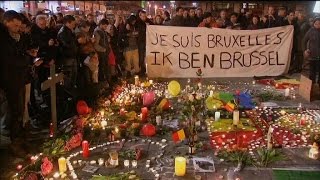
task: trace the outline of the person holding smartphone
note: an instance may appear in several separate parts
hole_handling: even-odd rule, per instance
[[[33,43],[31,43],[31,44],[27,46],[26,52],[28,64],[28,68],[26,71],[25,78],[26,76],[25,89],[26,87],[25,94],[24,109],[23,124],[24,128],[30,121],[30,119],[28,107],[30,102],[31,88],[31,83],[35,77],[36,75],[36,73],[35,68],[40,66],[43,62],[44,61],[40,59],[42,58],[37,57],[38,55],[39,47],[37,44]]]

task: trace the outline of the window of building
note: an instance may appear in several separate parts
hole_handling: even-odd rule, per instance
[[[225,9],[233,9],[233,3],[222,2],[219,2],[215,3],[215,5],[216,9],[220,10]]]

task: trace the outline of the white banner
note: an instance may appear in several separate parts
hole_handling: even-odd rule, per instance
[[[234,30],[213,28],[215,29],[192,27],[157,26],[147,25],[146,42],[146,55],[147,73],[149,77],[179,78],[186,77],[198,77],[196,73],[201,67],[204,77],[242,77],[265,76],[277,76],[287,72],[290,64],[291,53],[293,40],[293,26],[288,26],[256,30]]]

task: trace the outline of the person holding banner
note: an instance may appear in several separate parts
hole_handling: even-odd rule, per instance
[[[183,8],[181,7],[177,7],[176,9],[176,13],[175,17],[172,18],[170,25],[173,26],[182,26],[184,25],[183,16]]]
[[[283,23],[285,25],[294,25],[293,45],[291,53],[291,58],[290,65],[289,74],[292,73],[299,72],[302,66],[302,63],[300,63],[298,57],[297,58],[298,44],[298,36],[300,32],[299,31],[299,27],[295,19],[294,15],[294,11],[289,11],[286,21],[285,19]]]
[[[219,28],[225,28],[231,23],[227,17],[227,13],[226,10],[221,10],[219,19],[222,21],[222,26]]]
[[[273,6],[269,6],[268,11],[268,17],[264,27],[267,28],[269,28],[276,27],[276,23],[277,25],[275,15],[275,11]]]
[[[248,30],[253,30],[262,29],[262,26],[259,20],[259,16],[258,15],[254,15],[252,18],[252,19],[247,29]]]
[[[309,78],[314,82],[312,83],[316,83],[316,76],[318,75],[320,76],[319,71],[320,73],[320,17],[316,17],[314,21],[313,26],[307,33],[304,38],[303,44],[305,49],[304,54],[305,58],[310,62],[310,71]],[[318,77],[318,82],[320,85],[320,81]]]
[[[216,25],[210,12],[205,12],[203,16],[204,19],[203,20],[198,26],[199,27],[204,27],[211,28],[216,27]]]
[[[138,32],[138,36],[137,39],[138,43],[139,59],[139,63],[141,72],[140,72],[143,76],[146,72],[145,58],[146,48],[146,25],[149,24],[154,24],[149,20],[147,18],[146,11],[142,10],[138,12],[139,18],[137,18],[136,25],[135,25]]]

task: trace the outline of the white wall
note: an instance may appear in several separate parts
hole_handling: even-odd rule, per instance
[[[313,11],[315,13],[320,13],[320,1],[316,1]]]
[[[58,1],[48,1],[48,9],[49,9],[55,13],[57,13],[56,7],[57,8],[59,6]]]
[[[4,10],[6,11],[9,10],[14,10],[18,12],[21,12],[19,11],[24,9],[23,5],[23,1],[2,1]]]

